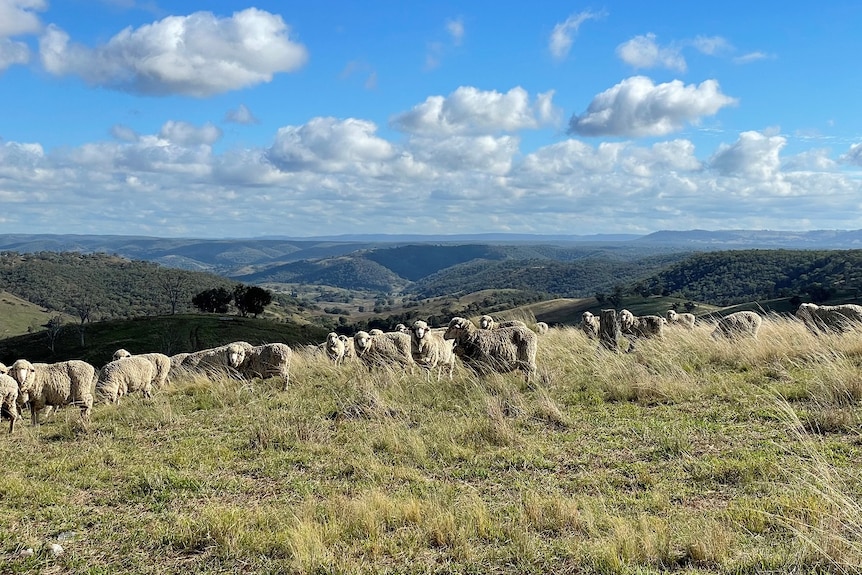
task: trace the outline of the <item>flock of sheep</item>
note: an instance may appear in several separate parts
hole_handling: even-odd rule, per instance
[[[10,420],[9,434],[13,432],[17,420],[28,405],[33,425],[54,409],[69,405],[79,406],[83,420],[88,421],[95,399],[117,404],[124,395],[135,392],[150,396],[153,389],[166,385],[170,377],[179,373],[198,373],[208,376],[227,375],[238,379],[279,378],[284,389],[288,387],[292,350],[287,344],[277,343],[254,346],[245,342],[234,342],[223,346],[170,356],[158,353],[134,355],[123,349],[117,350],[111,361],[100,370],[80,359],[47,364],[18,359],[8,368],[0,362],[0,412]],[[374,330],[357,332],[352,338],[332,332],[323,343],[312,347],[312,352],[322,354],[337,364],[358,360],[370,370],[394,365],[412,371],[416,366],[427,371],[428,377],[436,371],[438,380],[447,374],[451,380],[457,360],[478,375],[521,371],[528,382],[536,373],[538,336],[548,331],[547,323],[537,322],[535,331],[519,320],[497,321],[485,314],[476,324],[464,317],[453,317],[445,328],[432,328],[425,321],[417,320],[410,327],[400,324],[391,333]],[[862,326],[862,306],[851,304],[828,306],[803,303],[795,314],[812,333],[843,332]],[[669,310],[665,318],[655,315],[635,316],[626,309],[606,316],[614,318],[613,332],[622,334],[633,345],[637,338],[661,337],[665,326],[672,324],[691,329],[695,324],[695,315]],[[720,318],[711,334],[715,338],[757,337],[763,319],[756,312],[742,311]],[[600,339],[605,327],[599,317],[584,311],[580,327],[589,338]]]

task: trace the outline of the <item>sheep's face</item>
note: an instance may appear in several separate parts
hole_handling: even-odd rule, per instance
[[[494,323],[493,318],[487,315],[483,315],[479,321],[479,325],[481,329],[491,329]]]
[[[231,346],[228,351],[228,361],[230,366],[234,368],[238,368],[242,364],[245,359],[246,352],[244,348],[237,346]]]
[[[620,324],[623,329],[630,329],[634,324],[634,316],[630,311],[626,310],[622,310],[619,315],[619,320]]]
[[[400,323],[396,325],[395,330],[397,332],[409,334],[411,330],[404,324]]]
[[[420,320],[413,323],[412,331],[414,335],[417,340],[421,340],[430,332],[430,328],[426,322]]]
[[[666,317],[669,322],[673,322],[677,321],[678,317],[678,315],[676,311],[671,309],[667,311]]]
[[[379,335],[383,335],[384,332],[382,330],[378,329],[371,329],[368,333],[372,336]]]
[[[371,345],[372,336],[368,332],[362,331],[358,331],[354,336],[354,343],[356,348],[359,353],[363,352],[368,349]]]
[[[8,369],[4,364],[0,363],[0,374],[8,374]]]
[[[20,389],[27,383],[28,379],[32,379],[31,375],[35,373],[35,368],[29,362],[22,360],[18,360],[8,369],[9,373],[18,383]]]
[[[468,329],[468,322],[470,321],[465,318],[456,317],[451,320],[443,336],[444,338],[449,340],[457,338],[459,334],[466,332]]]
[[[327,337],[327,342],[330,347],[336,347],[341,340],[340,339],[338,334],[334,332],[330,332]]]

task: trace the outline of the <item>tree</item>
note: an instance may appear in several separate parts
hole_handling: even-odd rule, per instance
[[[227,313],[229,305],[233,298],[233,294],[223,287],[207,289],[199,293],[192,298],[192,304],[199,310],[206,313]]]
[[[78,330],[80,337],[80,343],[82,347],[85,345],[85,327],[86,323],[91,321],[91,316],[96,306],[87,296],[79,296],[70,307],[68,311],[71,314],[75,315],[79,318],[80,322],[78,326]]]
[[[183,301],[186,296],[190,283],[188,276],[179,270],[172,270],[168,269],[161,272],[158,277],[159,284],[168,298],[171,315],[175,315],[180,301]]]
[[[55,347],[63,326],[63,321],[61,315],[56,315],[51,318],[48,321],[45,325],[48,342],[48,346],[53,355],[55,352]]]
[[[272,302],[272,296],[270,292],[257,286],[246,286],[242,284],[238,284],[234,289],[233,295],[234,303],[241,315],[245,317],[251,314],[255,317],[264,311],[265,307]]]

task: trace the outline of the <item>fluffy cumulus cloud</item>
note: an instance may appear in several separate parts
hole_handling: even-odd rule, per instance
[[[862,143],[857,143],[852,145],[848,151],[840,157],[840,161],[849,164],[862,167]]]
[[[618,46],[616,50],[618,57],[626,63],[636,68],[646,68],[663,67],[675,71],[684,72],[687,66],[679,47],[662,47],[657,44],[655,34],[650,33],[645,35],[638,36]]]
[[[162,126],[159,136],[163,139],[175,144],[183,146],[212,145],[222,137],[222,130],[210,123],[197,127],[189,123],[180,121],[168,121]]]
[[[698,85],[686,85],[678,80],[657,85],[649,78],[642,76],[629,77],[594,98],[585,113],[572,116],[569,125],[569,133],[587,136],[624,136],[628,137],[659,136],[681,130],[686,124],[697,124],[702,117],[714,115],[722,108],[735,104],[737,100],[722,93],[716,80],[707,80]]]
[[[103,45],[93,48],[73,43],[67,33],[55,26],[49,26],[40,40],[40,54],[44,68],[54,75],[78,75],[89,84],[138,94],[155,95],[179,94],[198,97],[204,97],[270,81],[275,73],[294,71],[304,65],[308,57],[306,48],[289,37],[289,29],[280,16],[251,7],[226,18],[220,18],[209,12],[197,12],[187,16],[171,16],[136,29],[126,28]]]
[[[535,128],[552,123],[558,113],[552,103],[553,91],[538,95],[532,104],[528,93],[522,87],[515,87],[505,93],[494,91],[483,91],[473,87],[461,87],[447,97],[433,95],[409,111],[395,116],[391,121],[392,126],[403,132],[422,135],[489,134]]]
[[[579,13],[571,15],[564,21],[555,25],[549,37],[548,48],[551,54],[554,58],[559,60],[564,58],[568,55],[574,40],[574,37],[579,30],[581,25],[588,20],[601,18],[604,14],[588,11],[584,11]]]
[[[256,124],[260,122],[254,115],[248,107],[241,103],[237,108],[229,110],[225,113],[224,122],[246,125]]]
[[[26,64],[30,59],[30,50],[26,44],[18,40],[13,40],[12,37],[37,33],[41,28],[41,22],[36,12],[45,10],[48,6],[44,0],[0,0],[0,73],[14,64]]]
[[[711,166],[725,176],[740,177],[757,181],[768,181],[776,179],[780,174],[781,163],[779,153],[786,144],[786,139],[781,136],[769,136],[753,131],[742,132],[738,140],[733,145],[721,145],[709,162]]]
[[[279,129],[274,142],[267,152],[267,158],[280,170],[288,172],[307,171],[340,172],[349,169],[358,169],[367,168],[395,157],[395,150],[392,144],[376,135],[377,126],[369,121],[354,119],[341,120],[329,117],[318,117],[301,126],[289,126]]]

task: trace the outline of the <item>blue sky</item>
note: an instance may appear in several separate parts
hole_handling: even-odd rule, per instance
[[[0,233],[125,234],[198,238],[327,235],[345,233],[439,234],[505,232],[545,234],[644,233],[668,229],[754,229],[797,230],[862,228],[862,77],[852,64],[862,48],[862,4],[854,0],[815,3],[770,1],[680,2],[283,2],[88,0],[0,0]]]

